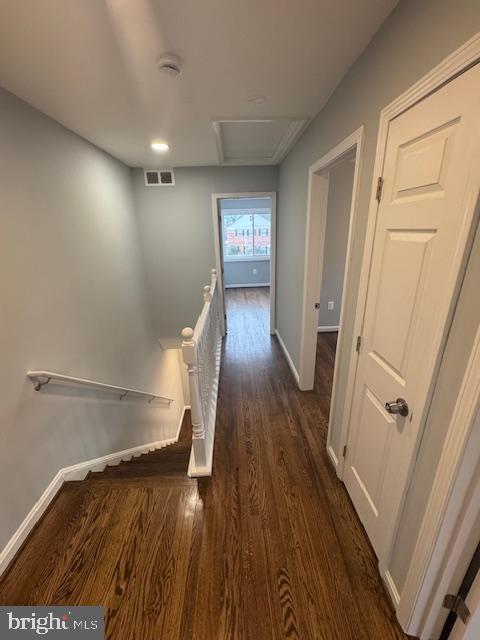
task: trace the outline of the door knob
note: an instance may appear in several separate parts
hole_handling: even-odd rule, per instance
[[[386,411],[391,414],[398,414],[404,417],[408,416],[409,410],[408,404],[405,400],[401,398],[397,398],[396,402],[386,402],[385,407]]]

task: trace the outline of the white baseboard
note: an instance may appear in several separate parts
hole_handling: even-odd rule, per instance
[[[396,610],[398,608],[400,600],[400,596],[398,590],[390,573],[387,569],[384,572],[380,571],[389,594],[391,598]]]
[[[327,455],[328,455],[335,470],[337,470],[338,466],[338,459],[331,445],[327,445]]]
[[[317,331],[318,333],[329,332],[338,332],[339,330],[339,325],[334,325],[330,326],[318,326]]]
[[[64,482],[63,471],[61,468],[57,473],[34,506],[32,508],[28,514],[0,554],[0,575],[6,569],[37,522],[41,517],[53,499],[60,489]]]
[[[88,460],[84,462],[62,469],[64,481],[74,481],[83,480],[90,471],[103,471],[107,465],[113,466],[119,464],[123,461],[128,461],[133,457],[137,457],[145,453],[156,450],[168,445],[176,442],[176,438],[171,438],[145,444],[125,450],[106,455],[95,459]]]
[[[234,284],[224,285],[226,289],[227,288],[239,288],[260,287],[269,287],[271,283],[259,283],[257,284]]]
[[[32,508],[6,545],[0,553],[0,575],[4,572],[30,533],[58,492],[65,481],[78,480],[83,480],[90,471],[101,471],[108,465],[120,464],[121,460],[127,460],[147,452],[162,448],[177,441],[179,436],[184,415],[188,407],[186,405],[182,412],[179,424],[175,438],[166,439],[148,443],[93,459],[60,469],[54,477],[37,502]]]
[[[278,330],[278,328],[275,332],[276,335],[283,352],[291,370],[297,384],[299,386],[299,375],[296,369],[292,359]]]
[[[191,407],[188,405],[184,405],[179,421],[179,422],[174,442],[178,442],[180,435],[181,430],[185,414],[188,409],[189,411]]]

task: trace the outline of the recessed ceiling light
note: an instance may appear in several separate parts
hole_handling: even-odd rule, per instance
[[[155,141],[151,143],[151,148],[156,152],[164,153],[165,152],[169,150],[169,146],[167,143]]]

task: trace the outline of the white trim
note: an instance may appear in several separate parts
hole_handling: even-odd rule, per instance
[[[132,458],[177,442],[187,405],[183,409],[175,438],[165,439],[144,444],[69,466],[59,470],[8,542],[0,553],[0,575],[6,570],[36,524],[40,519],[65,482],[75,480],[83,480],[90,471],[101,471],[108,465],[118,464],[123,460],[128,460]]]
[[[34,505],[21,524],[0,553],[0,575],[5,571],[32,530],[60,489],[64,482],[64,469],[60,469],[54,477],[39,499]]]
[[[271,208],[271,223],[270,232],[271,252],[269,257],[270,263],[270,334],[275,335],[276,282],[276,192],[259,192],[213,193],[212,194],[212,216],[214,240],[215,260],[222,312],[223,328],[223,336],[226,332],[225,317],[226,319],[225,290],[223,271],[223,256],[221,238],[221,227],[220,220],[221,214],[218,201],[222,199],[235,199],[270,198]]]
[[[219,164],[224,165],[275,165],[280,163],[287,154],[308,124],[308,118],[273,118],[251,119],[213,119],[212,124],[214,131]],[[270,156],[261,158],[255,157],[251,158],[225,159],[221,129],[223,123],[273,122],[286,119],[290,120],[289,124],[280,139],[274,153]]]
[[[225,285],[225,289],[232,288],[246,288],[265,287],[270,287],[270,283],[257,283],[253,284],[249,283],[251,284],[233,284]]]
[[[424,98],[480,58],[480,32],[479,32],[382,110],[380,117],[369,209],[362,264],[357,297],[353,336],[362,335],[364,315],[367,293],[370,263],[373,247],[377,214],[376,187],[377,177],[382,174],[389,125],[390,121]],[[349,365],[344,408],[339,445],[341,449],[347,442],[352,397],[355,380],[358,359],[356,351],[352,349]],[[413,585],[413,577],[406,590],[405,586],[400,596],[399,605],[402,609],[402,621],[426,614],[429,605],[419,601],[413,602],[411,591],[419,589],[421,584]],[[385,578],[398,523],[397,518],[397,526],[393,529],[388,550],[385,560],[379,570]],[[428,565],[416,566],[417,576],[429,569]],[[411,626],[404,631],[411,634]],[[406,603],[408,598],[411,603],[411,609]],[[435,484],[432,493],[437,489]],[[434,511],[430,514],[433,518]]]
[[[207,462],[204,467],[200,467],[195,464],[195,461],[193,449],[192,449],[189,460],[188,471],[188,476],[194,478],[212,476],[213,460],[213,447],[209,447],[207,451]]]
[[[178,442],[179,439],[182,426],[186,411],[191,409],[189,405],[184,405],[179,421],[179,422],[174,440],[174,442]]]
[[[271,223],[270,236],[271,240],[270,253],[270,328],[270,335],[275,335],[276,325],[276,244],[277,240],[276,236],[277,222],[277,215],[276,192],[271,192]]]
[[[85,461],[62,469],[62,476],[64,481],[78,481],[83,480],[90,471],[96,472],[103,471],[107,465],[113,466],[119,464],[132,458],[177,442],[175,438],[170,438],[141,445],[128,449]]]
[[[449,514],[447,509],[456,485],[464,495],[471,484],[469,469],[474,470],[480,466],[480,452],[477,447],[470,459],[466,461],[467,443],[479,416],[480,408],[480,327],[474,343],[443,446],[432,489],[410,564],[397,613],[401,625],[410,635],[419,635],[424,612],[428,609],[430,596],[438,578],[439,570],[446,557],[453,552],[454,548],[440,540],[440,536],[448,542],[461,522],[463,524],[464,516],[460,517],[464,500],[457,495],[453,507],[455,513]],[[460,473],[467,474],[468,481],[461,479]],[[476,476],[478,485],[478,470]]]
[[[341,351],[344,339],[343,330],[345,311],[345,301],[348,297],[351,276],[353,239],[356,233],[359,190],[359,179],[362,171],[364,130],[361,126],[311,166],[309,170],[309,178],[305,243],[305,256],[299,379],[299,387],[303,390],[312,390],[314,385],[318,313],[315,305],[319,298],[322,276],[328,197],[328,171],[353,150],[355,151],[355,164],[344,275],[342,300],[340,314],[337,353]],[[339,357],[335,361],[327,445],[327,450],[335,466],[337,474],[341,479],[343,473],[344,457],[336,454],[332,457],[331,433],[336,413]],[[343,400],[344,407],[343,413],[348,412],[353,395],[346,393]],[[343,450],[343,441],[338,451]]]
[[[334,469],[337,469],[338,465],[338,458],[333,449],[331,445],[327,445],[327,453],[333,465]]]
[[[400,596],[398,590],[392,577],[389,571],[385,571],[383,575],[384,582],[387,588],[388,592],[396,609],[398,607],[400,600]]]
[[[270,213],[270,209],[263,207],[252,207],[248,208],[230,209],[225,208],[220,211],[222,216],[229,215],[247,215],[262,214],[266,214]]]
[[[232,263],[255,262],[270,261],[270,255],[259,255],[257,256],[230,256],[224,258],[224,263]]]
[[[325,326],[318,326],[317,329],[317,333],[334,332],[338,332],[340,327],[337,325],[328,326],[324,325]]]
[[[292,359],[282,338],[277,328],[275,333],[281,348],[288,363],[297,385],[299,384],[299,375],[296,369]]]
[[[188,470],[187,472],[189,477],[206,477],[212,475],[214,446],[216,426],[216,416],[218,403],[216,400],[211,426],[211,440],[214,445],[207,447],[206,454],[206,463],[205,467],[201,467],[195,464],[194,448],[192,448],[189,460]],[[218,379],[217,381],[217,399],[218,397]],[[220,371],[218,373],[219,376]]]
[[[429,611],[419,636],[424,640],[439,636],[447,614],[446,610],[439,606],[446,593],[457,593],[478,544],[478,515],[480,511],[480,412],[479,412],[469,439],[465,447],[465,452],[455,484],[450,496],[441,528],[424,581],[427,589],[423,590],[433,605]],[[441,575],[441,579],[437,581],[432,593],[429,582],[434,570],[436,577]],[[444,559],[442,570],[438,570],[438,561]]]
[[[267,214],[271,213],[271,208],[247,208],[245,209],[222,209],[218,212],[222,219],[227,215],[242,215]],[[224,263],[245,262],[251,262],[270,261],[270,255],[261,255],[252,255],[224,256],[223,260]],[[270,238],[272,234],[271,231],[271,222],[270,225]]]

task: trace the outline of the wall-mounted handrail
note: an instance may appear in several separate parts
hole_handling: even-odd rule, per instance
[[[128,395],[134,395],[149,398],[149,403],[155,400],[160,400],[170,405],[174,400],[169,398],[141,390],[113,385],[97,381],[75,377],[50,371],[27,371],[27,376],[32,382],[36,391],[40,391],[43,386],[53,381],[58,381],[68,383],[75,384],[120,392],[120,401]]]

